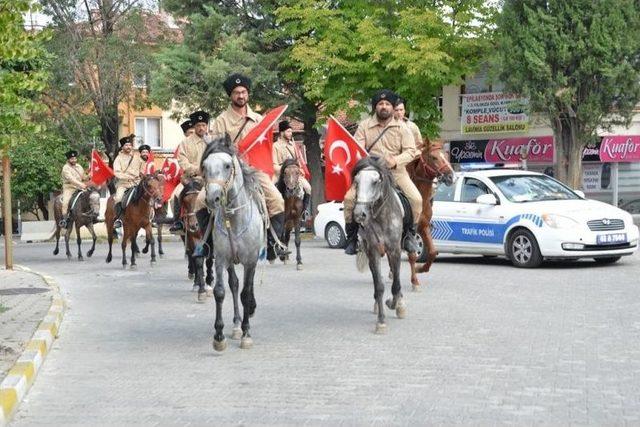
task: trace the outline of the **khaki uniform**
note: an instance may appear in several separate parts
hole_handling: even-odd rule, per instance
[[[81,166],[77,164],[73,166],[67,162],[63,167],[61,175],[62,179],[62,195],[61,199],[62,205],[62,215],[66,217],[68,210],[68,205],[73,194],[77,190],[81,190],[85,188],[84,181],[88,178],[84,170]]]
[[[293,141],[286,141],[283,137],[279,137],[277,141],[273,145],[273,155],[274,177],[274,182],[277,182],[280,176],[282,164],[289,159],[297,159],[296,151],[294,146],[295,142]],[[311,194],[311,187],[305,176],[300,176],[299,183],[306,194]]]
[[[414,122],[409,120],[405,118],[403,119],[405,124],[408,128],[412,135],[415,141],[416,151],[416,156],[418,156],[422,150],[424,143],[421,134],[420,130]]]
[[[376,139],[385,128],[379,124],[375,115],[361,122],[354,136],[357,143],[371,154],[383,158],[390,156],[394,158],[397,164],[391,171],[395,183],[409,200],[412,210],[414,223],[416,224],[422,211],[422,197],[406,171],[406,165],[414,159],[416,155],[415,140],[409,129],[403,122],[393,119],[386,125],[388,129],[380,139],[373,145]],[[344,202],[344,216],[347,223],[352,222],[356,196],[355,186],[352,186],[345,195]]]
[[[116,192],[114,196],[114,203],[120,203],[126,190],[138,184],[140,180],[141,161],[140,157],[132,154],[126,154],[122,152],[117,155],[117,156],[114,162],[114,174],[117,179],[116,186]]]
[[[204,140],[194,133],[182,141],[179,146],[178,153],[178,163],[182,170],[185,176],[190,177],[201,176],[201,171],[200,166],[203,154],[208,144]],[[198,211],[206,207],[206,191],[204,187],[198,194],[194,207],[195,211]]]
[[[237,114],[230,106],[216,118],[212,126],[212,133],[219,135],[228,134],[235,144],[239,143],[249,132],[262,119],[261,115],[254,112],[247,105],[247,117]],[[284,199],[273,183],[270,177],[263,172],[257,170],[256,174],[264,196],[269,216],[273,216],[284,212]]]

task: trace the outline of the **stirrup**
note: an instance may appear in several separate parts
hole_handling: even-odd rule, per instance
[[[119,218],[114,221],[114,228],[121,228],[123,225],[122,220]]]
[[[286,256],[291,254],[293,252],[286,247],[276,242],[273,246],[274,251],[277,257]]]

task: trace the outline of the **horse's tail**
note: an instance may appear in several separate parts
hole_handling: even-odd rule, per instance
[[[368,265],[368,258],[366,252],[362,250],[359,250],[356,255],[356,265],[359,272],[361,273],[365,272],[366,269]]]

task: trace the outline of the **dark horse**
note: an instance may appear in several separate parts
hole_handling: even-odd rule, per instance
[[[122,262],[123,268],[127,266],[126,253],[127,241],[131,241],[132,248],[131,255],[131,268],[136,268],[136,263],[135,259],[136,251],[135,239],[140,228],[144,228],[146,233],[146,243],[151,245],[151,265],[153,266],[156,262],[155,244],[153,240],[151,222],[155,204],[160,202],[162,195],[162,180],[155,174],[150,174],[143,177],[138,185],[135,187],[134,192],[123,214],[123,234],[121,243],[122,251]],[[105,217],[109,249],[106,261],[108,264],[112,259],[112,246],[115,231],[113,226],[115,219],[113,196],[108,199]],[[123,201],[129,196],[126,193]]]
[[[216,304],[215,329],[213,344],[215,350],[222,351],[228,346],[223,331],[222,307],[225,295],[224,274],[226,269],[234,304],[234,325],[232,338],[236,338],[241,334],[240,347],[246,349],[252,346],[249,318],[255,313],[254,278],[259,255],[265,244],[265,212],[260,208],[263,204],[255,171],[242,163],[238,158],[233,144],[228,136],[215,139],[207,146],[202,158],[201,166],[206,182],[206,202],[213,213],[212,220],[206,229],[213,228],[213,251],[215,259],[215,284],[213,292]],[[241,297],[244,317],[240,318],[238,303],[239,281],[234,269],[236,264],[243,264],[244,273]],[[199,294],[205,291],[201,283]],[[205,231],[205,238],[210,234]]]
[[[71,259],[71,254],[69,246],[69,239],[74,223],[78,250],[78,260],[81,261],[84,259],[82,255],[80,229],[84,226],[90,231],[92,238],[92,244],[91,248],[87,253],[87,257],[91,257],[94,253],[96,241],[96,236],[93,225],[99,215],[100,203],[100,195],[98,191],[95,187],[89,187],[74,194],[70,201],[73,204],[68,211],[69,217],[65,231],[65,242],[67,259]],[[54,215],[56,226],[55,234],[56,244],[53,254],[56,255],[59,253],[59,241],[61,228],[59,224],[62,217],[62,205],[61,196],[57,196],[54,202]]]
[[[441,182],[448,186],[453,184],[455,177],[454,171],[444,153],[441,144],[427,140],[419,157],[407,165],[407,170],[423,199],[422,213],[418,222],[418,232],[421,236],[424,244],[422,259],[425,263],[420,267],[416,269],[415,260],[411,263],[411,281],[414,290],[418,290],[420,284],[417,277],[417,273],[424,273],[428,272],[437,255],[436,249],[431,236],[432,200],[436,183]]]
[[[360,224],[359,233],[362,240],[364,250],[360,252],[359,257],[366,256],[373,277],[375,302],[374,309],[378,316],[375,333],[385,333],[386,327],[383,300],[385,286],[381,272],[380,259],[386,254],[391,271],[392,283],[392,299],[387,299],[386,304],[390,309],[395,310],[398,318],[404,318],[406,314],[406,308],[401,290],[400,275],[401,243],[403,228],[403,208],[399,197],[395,190],[391,173],[379,158],[373,156],[369,156],[358,161],[352,172],[353,181],[356,188],[356,201],[354,211],[354,220]]]
[[[286,159],[282,166],[280,176],[276,185],[277,188],[283,196],[285,204],[285,227],[282,242],[288,248],[291,232],[294,229],[295,235],[297,270],[302,270],[302,264],[300,247],[301,243],[300,232],[300,223],[304,208],[303,200],[304,196],[304,192],[299,182],[303,173],[296,159]],[[285,264],[288,259],[288,255],[279,257]]]

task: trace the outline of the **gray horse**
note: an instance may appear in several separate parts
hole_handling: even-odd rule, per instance
[[[96,236],[93,225],[99,215],[100,203],[100,195],[98,191],[95,187],[90,186],[86,189],[78,192],[74,194],[70,201],[73,205],[69,207],[68,220],[64,232],[66,255],[69,260],[72,257],[69,245],[70,234],[75,223],[75,228],[78,251],[78,261],[84,261],[81,248],[81,237],[80,230],[83,226],[87,228],[91,234],[92,238],[92,245],[90,249],[87,253],[87,257],[91,257],[94,253],[96,241]],[[62,205],[61,196],[57,196],[54,202],[54,215],[56,226],[55,233],[56,245],[53,254],[56,255],[59,253],[59,241],[61,229],[60,224],[62,217]]]
[[[373,277],[374,287],[374,311],[378,316],[375,333],[384,333],[386,329],[383,301],[384,285],[380,262],[382,256],[387,255],[392,277],[392,299],[387,299],[386,304],[390,309],[395,310],[398,318],[404,318],[406,314],[406,308],[402,294],[399,274],[401,255],[401,243],[403,227],[403,210],[401,202],[393,186],[393,179],[387,167],[376,157],[370,156],[360,160],[352,170],[353,181],[356,186],[356,203],[354,211],[354,220],[360,224],[359,234],[362,240],[363,252],[366,256]]]
[[[213,291],[216,303],[215,332],[212,345],[216,351],[226,350],[227,344],[223,331],[222,308],[225,295],[224,278],[224,270],[228,273],[229,284],[234,302],[234,325],[232,339],[241,338],[240,348],[247,349],[252,346],[249,319],[255,312],[256,304],[254,293],[254,278],[259,255],[265,244],[265,223],[258,181],[254,171],[239,160],[231,140],[228,136],[212,140],[203,154],[201,166],[205,180],[207,204],[212,211],[212,220],[207,228],[212,228],[213,244],[213,252],[215,260],[215,285]],[[235,271],[235,264],[242,264],[244,268],[243,286],[241,294],[241,300],[243,307],[243,316],[241,321],[238,304],[238,291],[239,281]],[[198,293],[205,292],[202,285]]]

